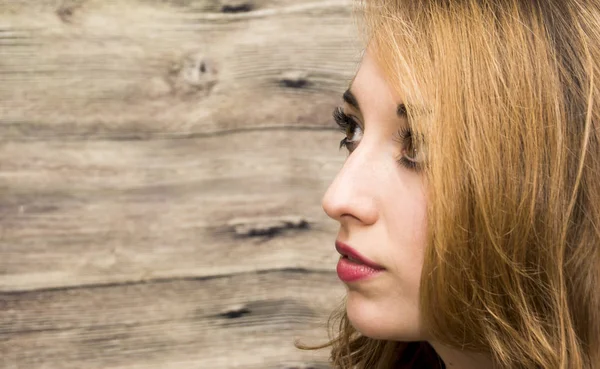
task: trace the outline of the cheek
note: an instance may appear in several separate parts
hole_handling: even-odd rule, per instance
[[[386,217],[391,249],[390,253],[393,257],[397,275],[406,286],[412,291],[418,290],[426,243],[426,206],[425,197],[420,188],[408,189],[396,195]]]
[[[426,337],[420,322],[419,301],[419,290],[425,243],[426,229],[426,217],[425,198],[418,189],[403,188],[401,183],[396,181],[389,187],[380,185],[380,196],[390,201],[382,202],[381,213],[386,234],[382,239],[381,245],[385,245],[382,250],[390,261],[387,265],[390,273],[383,281],[376,293],[368,294],[361,290],[349,291],[347,308],[349,318],[358,330],[367,336],[379,339],[388,339],[402,341],[419,341]]]

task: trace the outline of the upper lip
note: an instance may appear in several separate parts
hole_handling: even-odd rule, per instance
[[[383,269],[385,268],[377,264],[363,256],[354,249],[348,245],[340,241],[336,240],[335,245],[336,249],[340,255],[345,256],[351,257],[370,267],[374,269]]]

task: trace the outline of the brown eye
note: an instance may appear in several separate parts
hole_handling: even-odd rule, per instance
[[[405,157],[410,160],[417,160],[418,153],[412,139],[411,139],[404,150],[405,154]]]
[[[340,142],[340,148],[345,146],[348,150],[348,151],[352,152],[355,148],[358,143],[362,138],[363,134],[362,128],[359,126],[354,118],[349,116],[343,112],[342,108],[339,107],[334,110],[333,116],[341,131],[345,133],[346,137],[343,138]]]
[[[347,127],[346,132],[346,137],[349,142],[359,142],[362,137],[363,133],[361,128],[350,118],[350,120],[353,122]]]
[[[414,141],[412,130],[406,127],[400,130],[399,130],[395,139],[401,146],[402,156],[398,159],[398,163],[404,166],[409,169],[417,171],[421,169],[422,164],[424,160],[423,150],[418,148]]]
[[[347,138],[352,138],[353,134],[354,126],[350,124],[349,124],[346,129],[346,134]]]

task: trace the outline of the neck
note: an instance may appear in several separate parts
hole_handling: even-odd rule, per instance
[[[493,363],[491,358],[489,355],[464,351],[446,346],[437,342],[429,341],[430,344],[435,350],[438,355],[443,361],[447,369],[492,369],[497,367]]]

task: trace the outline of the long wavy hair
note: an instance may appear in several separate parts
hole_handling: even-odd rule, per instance
[[[410,124],[418,145],[426,154],[427,164],[423,172],[428,193],[428,236],[420,289],[420,307],[423,321],[431,338],[454,348],[489,354],[500,368],[589,369],[600,366],[600,2],[579,0],[365,0],[356,7],[365,40],[372,46],[379,64],[406,104]],[[324,345],[309,347],[295,343],[299,349],[332,348],[331,359],[334,368],[435,368],[439,360],[427,343],[405,343],[372,339],[361,335],[351,326],[343,304],[330,317],[329,324],[334,336]]]

